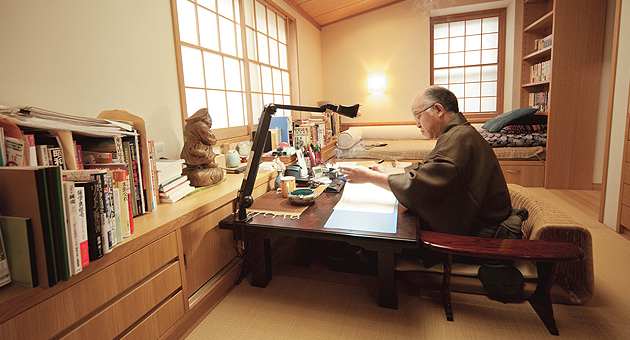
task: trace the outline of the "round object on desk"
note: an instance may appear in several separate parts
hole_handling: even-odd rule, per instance
[[[291,203],[298,205],[308,205],[312,204],[317,196],[317,192],[312,189],[297,189],[292,191],[288,194],[288,198]]]

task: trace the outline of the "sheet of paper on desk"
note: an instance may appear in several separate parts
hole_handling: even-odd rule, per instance
[[[346,183],[342,198],[335,207],[324,228],[383,233],[396,233],[397,229],[398,207],[398,203],[393,194],[389,191],[381,188],[372,184],[354,184]]]
[[[382,213],[392,213],[392,212],[397,204],[397,201],[393,193],[390,191],[370,183],[359,184],[351,183],[346,183],[341,200],[337,204],[334,209],[339,210],[356,211]]]

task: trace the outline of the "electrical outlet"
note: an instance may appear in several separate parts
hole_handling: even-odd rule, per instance
[[[157,159],[167,158],[166,156],[165,143],[163,142],[157,142],[155,143],[155,147],[156,155]]]

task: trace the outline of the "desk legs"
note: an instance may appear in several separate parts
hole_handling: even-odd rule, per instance
[[[253,235],[250,241],[251,249],[248,250],[249,260],[251,264],[252,276],[251,285],[264,288],[270,281],[272,277],[272,268],[271,255],[270,238],[263,238],[257,235]]]
[[[379,251],[378,254],[378,303],[380,307],[384,307],[394,309],[398,309],[398,298],[395,277],[395,264],[394,253]]]

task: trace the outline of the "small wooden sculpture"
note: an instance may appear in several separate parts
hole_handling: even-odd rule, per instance
[[[186,167],[183,169],[183,173],[188,176],[191,185],[197,187],[206,186],[220,182],[224,177],[223,171],[214,160],[216,155],[211,149],[216,143],[216,138],[210,129],[212,125],[212,120],[208,112],[207,108],[202,108],[185,120],[186,124],[184,130],[184,145],[180,157],[185,160]]]

